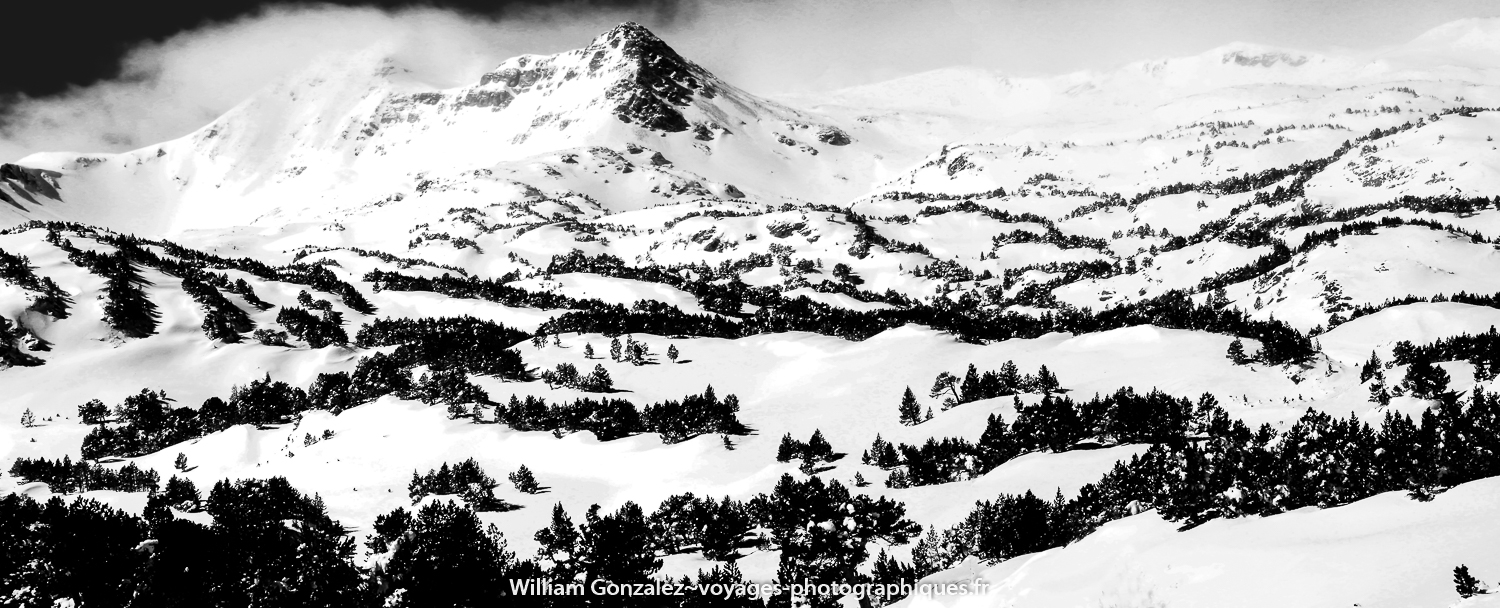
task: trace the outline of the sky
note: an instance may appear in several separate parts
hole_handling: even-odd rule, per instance
[[[178,137],[199,127],[272,82],[297,73],[319,57],[374,49],[398,59],[438,86],[466,85],[507,57],[523,53],[552,53],[579,47],[620,21],[635,20],[655,31],[686,56],[746,90],[762,94],[818,92],[949,66],[976,66],[1022,77],[1107,69],[1134,61],[1193,55],[1230,42],[1249,42],[1309,51],[1390,46],[1405,42],[1436,26],[1463,18],[1500,17],[1500,4],[1489,0],[888,0],[437,0],[417,5],[386,0],[312,4],[262,3],[254,0],[98,2],[18,2],[6,7],[8,28],[0,38],[0,56],[9,57],[0,71],[0,161],[11,161],[37,151],[118,152]]]

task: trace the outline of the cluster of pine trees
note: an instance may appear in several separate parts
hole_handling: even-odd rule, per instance
[[[96,425],[82,441],[82,456],[90,460],[108,456],[131,457],[160,450],[172,445],[241,424],[265,425],[283,423],[310,409],[337,411],[389,394],[422,397],[446,394],[454,390],[438,386],[431,380],[420,386],[413,383],[409,370],[381,352],[360,360],[353,374],[342,372],[320,374],[309,391],[266,376],[233,388],[228,398],[210,397],[197,408],[172,406],[164,393],[146,389],[125,399],[110,415],[107,407],[95,400],[79,406],[80,417]]]
[[[146,296],[143,288],[150,285],[141,275],[128,255],[122,252],[109,254],[72,248],[70,244],[66,249],[71,262],[106,280],[103,311],[105,323],[125,337],[142,338],[155,333],[160,315],[154,303]]]
[[[1097,483],[1085,485],[1074,499],[1041,500],[1029,494],[979,502],[965,521],[945,531],[930,531],[914,551],[914,569],[922,575],[949,567],[972,555],[992,562],[1075,541],[1106,522],[1147,509],[1155,509],[1164,517],[1190,528],[1218,517],[1265,516],[1305,507],[1331,507],[1391,491],[1404,491],[1423,501],[1446,487],[1500,474],[1500,396],[1477,389],[1467,401],[1451,391],[1440,394],[1437,407],[1424,411],[1419,421],[1391,412],[1376,429],[1353,416],[1343,420],[1311,409],[1284,433],[1264,425],[1255,431],[1216,408],[1193,420],[1178,440],[1161,442],[1127,462],[1120,463]]]
[[[472,457],[450,467],[445,461],[438,469],[430,470],[425,475],[414,472],[408,488],[410,498],[414,505],[424,497],[432,495],[458,495],[474,509],[480,511],[508,511],[521,508],[510,504],[493,495],[493,489],[499,485],[493,478],[486,474],[482,468]]]
[[[914,322],[954,333],[964,340],[978,342],[1035,337],[1052,332],[1086,333],[1144,324],[1230,334],[1257,339],[1264,344],[1259,357],[1273,364],[1304,360],[1313,354],[1311,339],[1281,321],[1252,319],[1247,313],[1222,303],[1194,304],[1185,292],[1173,291],[1156,298],[1124,304],[1097,313],[1065,307],[1036,316],[959,306],[944,300],[873,311],[855,311],[816,302],[803,296],[790,300],[771,290],[740,289],[734,302],[749,302],[761,307],[755,314],[738,323],[727,316],[690,314],[656,301],[640,301],[631,307],[592,300],[576,300],[550,294],[538,294],[506,286],[495,280],[445,276],[434,279],[373,270],[364,279],[376,283],[379,289],[433,291],[456,297],[480,298],[515,306],[570,309],[540,327],[538,334],[580,333],[682,335],[733,338],[772,332],[807,331],[859,341],[894,327]],[[696,289],[706,281],[684,278],[707,268],[670,270],[628,269],[621,262],[602,257],[589,258],[580,254],[554,259],[553,270],[592,271]],[[737,307],[726,306],[723,315],[737,315]],[[705,271],[701,276],[718,276]]]
[[[727,497],[717,501],[712,497],[698,497],[689,492],[668,497],[647,519],[655,548],[666,555],[698,551],[708,560],[730,562],[740,558],[739,550],[747,546],[747,539],[756,521],[746,504]]]
[[[758,495],[748,503],[756,525],[767,532],[756,543],[764,548],[780,550],[777,579],[787,583],[801,581],[817,584],[836,584],[869,581],[869,577],[857,570],[868,559],[871,545],[877,540],[890,545],[904,545],[921,532],[920,526],[905,517],[905,505],[885,498],[852,493],[837,480],[826,482],[816,475],[800,482],[785,474],[771,492]],[[838,597],[814,595],[807,598],[812,607],[838,606]]]
[[[1274,364],[1303,360],[1313,353],[1311,339],[1280,321],[1251,319],[1244,311],[1221,304],[1194,304],[1186,293],[1174,291],[1152,299],[1120,305],[1097,313],[1063,307],[1037,317],[1017,313],[965,308],[944,304],[943,300],[875,311],[853,311],[816,302],[805,297],[787,299],[772,291],[741,290],[736,302],[752,302],[761,308],[741,324],[722,316],[688,314],[660,302],[642,301],[629,308],[591,300],[575,300],[507,287],[497,281],[446,276],[433,279],[376,271],[365,278],[378,284],[380,289],[434,291],[456,297],[477,297],[511,305],[571,309],[540,327],[540,334],[580,333],[685,335],[733,338],[770,332],[807,331],[859,341],[909,322],[953,332],[966,340],[976,342],[1035,337],[1051,332],[1088,333],[1142,324],[1225,333],[1262,341],[1261,360]],[[613,276],[657,281],[691,290],[705,281],[685,279],[683,275],[717,277],[703,268],[668,270],[655,267],[632,269],[607,256],[591,258],[578,253],[553,259],[553,271],[598,272]]]
[[[144,389],[139,393],[128,397],[114,409],[114,420],[101,420],[84,438],[81,448],[81,456],[88,461],[111,455],[135,456],[156,451],[197,436],[194,420],[196,412],[189,408],[172,408],[168,397],[162,392]]]
[[[290,334],[306,342],[310,348],[317,349],[332,345],[347,345],[349,338],[342,326],[342,314],[326,307],[318,315],[298,306],[286,306],[279,309],[276,319],[277,323],[285,327]]]
[[[148,519],[165,519],[171,512],[167,509],[174,508],[187,512],[201,512],[203,498],[196,486],[191,480],[173,475],[158,492],[156,487],[149,488],[150,493],[144,512],[148,515]]]
[[[35,298],[27,308],[58,319],[68,318],[68,308],[72,301],[65,291],[49,277],[37,275],[27,256],[12,254],[0,248],[0,279],[33,293]]]
[[[227,276],[199,271],[184,274],[181,279],[182,288],[199,306],[205,316],[200,328],[208,338],[230,343],[242,341],[242,334],[255,330],[255,323],[246,312],[224,297],[215,283],[228,286]],[[213,274],[213,279],[204,280],[204,276]]]
[[[627,266],[621,258],[605,253],[590,257],[581,250],[574,249],[566,255],[554,256],[546,269],[546,275],[583,272],[612,277],[664,284],[692,293],[704,309],[724,315],[739,316],[744,303],[777,299],[772,288],[752,288],[739,280],[739,274],[755,268],[770,266],[773,260],[764,254],[753,254],[744,259],[722,262],[717,266],[700,263],[667,266],[655,265],[640,267]]]
[[[56,461],[43,458],[18,458],[9,469],[10,476],[28,482],[39,482],[47,484],[53,493],[77,493],[89,491],[106,490],[129,492],[154,491],[160,482],[160,476],[153,470],[143,470],[133,463],[127,463],[118,470],[85,461],[73,462],[68,455]]]
[[[1041,366],[1036,374],[1022,375],[1014,362],[1007,360],[998,371],[986,371],[981,375],[973,364],[969,365],[962,379],[947,372],[940,373],[935,379],[929,393],[932,398],[941,400],[944,409],[975,401],[1025,393],[1037,393],[1050,394],[1061,390],[1059,380],[1045,365]],[[910,413],[903,396],[902,422],[914,425],[915,419]]]
[[[594,370],[588,374],[580,374],[576,367],[570,363],[558,363],[553,370],[545,370],[539,374],[539,378],[549,387],[558,386],[580,390],[586,392],[604,393],[613,391],[613,381],[607,370],[600,364],[596,364]]]
[[[469,374],[494,376],[507,380],[530,380],[521,355],[509,348],[526,340],[530,334],[501,324],[469,316],[453,317],[410,319],[397,318],[379,319],[362,326],[355,338],[355,345],[362,348],[397,346],[390,356],[408,366],[424,365],[434,370],[455,369]]]
[[[35,366],[44,364],[44,360],[22,349],[23,332],[24,328],[3,317],[0,317],[0,367],[17,366]]]
[[[20,605],[154,606],[369,606],[379,597],[353,562],[354,545],[339,523],[330,519],[320,501],[301,494],[280,478],[218,483],[203,504],[214,521],[209,527],[184,519],[175,519],[161,503],[149,505],[145,517],[137,517],[84,498],[68,503],[56,496],[44,504],[19,495],[0,496],[0,534],[6,550],[0,552],[0,593]]]
[[[681,401],[670,400],[647,406],[642,410],[642,418],[649,432],[659,433],[666,443],[677,443],[703,434],[746,435],[751,430],[738,419],[739,401],[735,395],[731,394],[722,399],[717,398],[712,386],[708,386],[703,393],[685,396]]]
[[[568,432],[591,431],[603,442],[639,433],[659,433],[666,443],[675,443],[704,434],[745,435],[751,430],[738,420],[738,399],[734,394],[719,399],[710,385],[703,393],[685,396],[681,401],[670,400],[638,409],[632,402],[621,399],[577,399],[571,402],[548,404],[545,400],[531,396],[521,398],[513,395],[507,403],[496,406],[496,419],[518,430],[534,431],[538,430]]]
[[[740,325],[726,316],[684,313],[674,306],[652,300],[640,300],[628,308],[623,305],[598,303],[581,310],[572,310],[551,319],[538,328],[539,334],[586,333],[602,333],[608,335],[642,333],[666,336],[694,336],[732,338],[741,336]]]
[[[591,398],[577,399],[571,402],[548,404],[545,400],[532,396],[522,398],[512,395],[508,402],[496,406],[496,420],[521,431],[554,431],[569,432],[588,431],[594,433],[600,441],[609,441],[645,431],[645,425],[639,411],[632,402],[621,399],[604,398],[596,400]]]
[[[781,552],[777,578],[785,583],[806,582],[817,584],[856,583],[871,579],[857,570],[869,557],[869,546],[877,541],[892,545],[906,544],[921,531],[918,525],[905,518],[905,507],[898,502],[852,493],[838,481],[827,482],[815,476],[801,482],[786,474],[772,490],[743,503],[727,499],[721,501],[684,494],[670,497],[649,518],[635,503],[627,503],[612,514],[600,514],[597,504],[586,513],[583,525],[576,526],[561,505],[554,507],[551,525],[535,534],[540,547],[536,565],[554,585],[601,580],[624,584],[652,581],[661,566],[660,556],[697,549],[710,559],[731,562],[727,568],[700,573],[699,581],[741,580],[733,562],[741,557],[740,549],[756,547]],[[815,607],[835,606],[838,598],[815,595],[806,599]],[[720,605],[764,605],[743,596],[730,598]],[[773,605],[788,605],[789,597],[772,598]],[[598,598],[619,606],[622,598]]]
[[[1449,361],[1467,361],[1473,365],[1476,382],[1493,380],[1500,371],[1500,335],[1492,325],[1487,332],[1472,335],[1468,334],[1439,339],[1429,344],[1418,346],[1404,340],[1397,343],[1392,352],[1392,365],[1422,366],[1431,369],[1435,363]],[[1412,374],[1409,368],[1408,377]]]
[[[836,453],[819,429],[816,429],[806,442],[794,439],[789,433],[785,434],[779,445],[776,460],[780,462],[789,462],[793,460],[801,460],[803,464],[803,469],[810,472],[821,464],[836,460],[843,455]]]
[[[337,295],[349,309],[364,315],[374,314],[377,310],[356,287],[338,277],[324,265],[295,263],[282,266],[273,266],[248,258],[230,258],[187,248],[168,241],[143,239],[135,237],[108,234],[96,236],[102,241],[131,252],[132,259],[176,276],[182,276],[185,266],[201,269],[236,270],[250,274],[266,281],[276,281],[304,285],[314,290]],[[161,248],[169,257],[159,256],[141,245],[151,245]],[[235,291],[244,295],[254,304],[254,296]]]
[[[484,526],[474,510],[448,501],[432,501],[413,515],[402,507],[376,518],[375,533],[366,543],[371,552],[388,556],[386,561],[367,574],[367,587],[376,602],[391,608],[414,608],[430,606],[476,607],[523,601],[528,605],[545,605],[546,599],[537,597],[516,598],[511,585],[513,581],[523,582],[542,576],[533,560],[519,560],[494,525]]]
[[[263,310],[270,307],[254,295],[253,289],[241,278],[230,283],[225,275],[207,270],[234,270],[247,273],[263,280],[301,284],[316,290],[339,295],[347,307],[362,314],[373,314],[376,310],[357,288],[339,278],[324,266],[312,264],[293,264],[276,267],[248,258],[230,258],[187,248],[172,242],[117,234],[76,223],[32,221],[15,230],[45,228],[48,232],[48,241],[68,252],[70,260],[106,278],[116,274],[138,274],[132,265],[146,266],[180,278],[193,278],[218,289],[240,294],[251,304]],[[119,289],[122,303],[121,318],[134,333],[147,326],[140,316],[152,317],[150,328],[154,332],[154,307],[129,293],[129,288],[111,286],[107,295],[110,300],[115,300],[114,290]],[[112,254],[80,250],[62,235],[63,231],[116,248]],[[127,277],[125,283],[140,283],[138,277]],[[153,248],[160,249],[165,255],[158,254]],[[229,309],[215,308],[227,314]],[[111,262],[105,258],[120,258]]]
[[[534,292],[504,285],[505,280],[483,279],[472,277],[455,277],[447,273],[435,278],[414,276],[374,269],[365,274],[361,279],[374,284],[374,291],[427,291],[459,298],[481,299],[513,307],[548,309],[572,308],[577,305],[573,298],[547,292]]]
[[[1138,443],[1179,444],[1202,432],[1207,421],[1224,412],[1214,397],[1205,393],[1196,403],[1186,398],[1177,398],[1155,389],[1145,394],[1138,393],[1128,386],[1108,395],[1097,395],[1085,402],[1075,402],[1067,396],[1049,395],[1030,405],[1017,398],[1013,401],[1017,415],[1014,424],[1007,424],[1001,414],[991,414],[977,444],[960,438],[929,439],[921,445],[893,444],[878,436],[862,456],[863,463],[893,471],[885,483],[892,488],[913,487],[973,479],[1022,454],[1041,451],[1062,452],[1074,449]]]

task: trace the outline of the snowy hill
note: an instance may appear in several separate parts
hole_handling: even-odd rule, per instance
[[[123,154],[42,153],[0,170],[0,463],[0,542],[1,596],[29,605],[126,605],[124,597],[227,606],[274,587],[288,605],[458,605],[457,592],[494,600],[511,580],[883,583],[987,580],[983,594],[881,599],[911,606],[1448,606],[1458,602],[1450,575],[1460,563],[1496,581],[1494,475],[1499,475],[1500,267],[1500,62],[1490,20],[1450,23],[1398,48],[1310,53],[1244,44],[1102,71],[1028,79],[957,67],[821,95],[766,99],[718,78],[636,23],[621,24],[576,51],[509,58],[470,85],[444,89],[381,55],[345,56],[267,88],[191,135]],[[69,573],[82,555],[98,555],[122,586],[99,589]],[[58,503],[55,528],[21,497],[88,497],[125,513]],[[98,521],[100,545],[70,545],[49,533]],[[856,599],[832,590],[800,599],[822,607]],[[226,542],[249,548],[229,557],[205,552]]]

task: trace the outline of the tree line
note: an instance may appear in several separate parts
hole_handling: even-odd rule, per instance
[[[898,489],[974,479],[1018,456],[1043,451],[1056,453],[1116,445],[1169,443],[1178,444],[1204,434],[1208,421],[1225,414],[1214,397],[1205,393],[1196,403],[1186,398],[1178,398],[1155,389],[1142,395],[1128,386],[1107,395],[1094,395],[1089,401],[1077,402],[1066,396],[1047,394],[1035,403],[1027,404],[1015,397],[1016,420],[1008,425],[1000,413],[989,414],[985,428],[976,444],[962,438],[930,438],[921,445],[894,444],[878,436],[861,456],[862,463],[891,471],[885,485]]]
[[[512,395],[507,403],[495,405],[495,419],[518,430],[529,431],[592,432],[603,442],[641,433],[658,433],[666,443],[676,443],[704,434],[745,435],[751,430],[738,419],[739,402],[735,394],[719,398],[711,385],[703,393],[688,395],[679,400],[669,400],[639,408],[628,400],[608,398],[598,399],[586,398],[552,404],[533,396],[522,398]]]
[[[1435,408],[1424,410],[1418,421],[1391,411],[1376,428],[1351,416],[1345,420],[1311,409],[1287,430],[1279,433],[1267,424],[1254,430],[1217,409],[1188,425],[1187,431],[1170,441],[1154,443],[1147,451],[1117,465],[1098,482],[1084,486],[1073,499],[1043,500],[1031,494],[1005,495],[978,504],[962,523],[943,531],[930,530],[913,551],[913,567],[920,576],[945,569],[969,556],[998,561],[1076,541],[1109,521],[1151,509],[1186,529],[1220,517],[1265,516],[1305,507],[1331,507],[1391,491],[1404,491],[1420,501],[1457,484],[1500,474],[1500,396],[1477,389],[1468,399],[1449,391],[1439,395]]]

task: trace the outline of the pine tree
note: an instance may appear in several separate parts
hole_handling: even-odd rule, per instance
[[[1367,362],[1363,364],[1360,374],[1360,382],[1363,383],[1367,382],[1372,378],[1383,376],[1382,369],[1382,363],[1376,353],[1372,351],[1370,358]]]
[[[1061,386],[1057,378],[1045,365],[1041,365],[1037,373],[1036,389],[1045,394],[1050,394],[1057,391]]]
[[[614,337],[611,341],[610,350],[610,355],[611,359],[617,362],[621,360],[622,350],[622,345],[618,337]]]
[[[508,479],[518,491],[529,494],[537,494],[541,489],[532,472],[528,467],[523,464],[513,473],[509,474]]]
[[[549,526],[535,533],[534,538],[540,545],[537,557],[551,563],[549,573],[552,580],[561,583],[572,582],[581,571],[579,560],[579,533],[560,502],[554,506]]]
[[[1469,598],[1475,595],[1483,593],[1480,582],[1470,574],[1469,570],[1466,565],[1460,565],[1454,569],[1454,573],[1453,578],[1456,590],[1461,598]]]
[[[999,372],[999,378],[1001,382],[1007,390],[1007,394],[1013,394],[1021,391],[1023,383],[1018,367],[1013,360],[1007,360],[1002,366]]]
[[[958,392],[958,379],[948,372],[941,372],[935,379],[934,383],[929,392],[930,397],[941,400],[944,405],[960,403],[961,398]]]
[[[1423,399],[1435,399],[1447,389],[1450,379],[1448,374],[1442,367],[1434,365],[1425,358],[1418,357],[1414,359],[1408,368],[1402,382],[1401,387],[1412,396]]]
[[[670,361],[675,364],[679,357],[679,352],[674,343],[673,345],[669,345],[667,352],[667,356]]]
[[[1000,465],[1017,455],[1021,449],[1016,437],[1010,430],[1003,418],[997,413],[993,413],[988,417],[986,427],[979,440],[977,446],[980,452],[980,456],[986,468],[992,468]]]
[[[977,400],[980,393],[980,384],[978,371],[974,364],[970,363],[968,366],[964,377],[960,385],[959,394],[955,401],[951,403],[944,402],[944,409],[948,409],[959,404]]]
[[[579,385],[579,389],[591,392],[610,392],[613,388],[613,382],[611,376],[601,363],[597,365],[587,378],[580,380]]]
[[[595,352],[591,344],[592,343],[586,343],[584,349],[584,354],[586,359],[593,359],[595,356]]]
[[[929,405],[926,411],[924,421],[929,421],[933,419],[933,411]]]
[[[88,402],[78,406],[78,414],[83,423],[90,424],[99,424],[103,422],[109,414],[109,409],[103,402],[98,399],[93,399]]]
[[[455,420],[471,416],[470,409],[466,406],[464,402],[452,401],[446,407],[446,412],[449,416],[449,418]]]
[[[776,460],[779,462],[789,462],[794,459],[800,458],[803,451],[803,446],[790,435],[790,433],[785,433],[779,445]]]
[[[1251,362],[1250,358],[1245,354],[1243,341],[1239,338],[1235,338],[1228,347],[1227,356],[1235,365],[1241,365]]]
[[[808,441],[804,451],[805,459],[809,461],[826,461],[831,459],[834,453],[833,449],[819,429],[815,429],[813,434]]]
[[[35,417],[32,411],[28,407],[20,417],[20,421],[23,427],[30,428],[35,426]]]
[[[1391,395],[1381,378],[1377,377],[1376,381],[1370,387],[1370,401],[1382,405],[1388,405],[1391,399]]]
[[[184,453],[179,452],[174,461],[174,468],[179,471],[188,471],[188,459]]]
[[[629,362],[637,366],[644,365],[648,362],[650,352],[647,343],[630,340],[627,344],[625,350],[625,359]]]
[[[511,592],[505,580],[524,567],[507,548],[505,538],[494,525],[484,527],[473,509],[451,502],[435,501],[424,506],[414,518],[393,512],[385,521],[386,532],[401,539],[384,569],[389,584],[373,604],[391,607],[414,607],[437,606],[468,607],[496,605],[496,598]]]
[[[633,502],[626,502],[615,513],[601,516],[598,505],[591,506],[585,517],[585,524],[580,528],[579,544],[579,560],[585,569],[588,580],[603,580],[623,584],[645,583],[660,568],[662,561],[656,557],[652,532],[639,505]]]
[[[122,252],[109,257],[104,267],[105,277],[107,281],[105,292],[104,321],[127,338],[142,338],[155,333],[160,316],[155,305],[147,297],[141,288],[145,283],[126,255]]]
[[[900,422],[905,425],[915,425],[921,423],[921,407],[909,385],[905,390],[898,409]]]
[[[188,502],[194,510],[201,500],[201,496],[194,483],[190,480],[173,475],[168,481],[163,491],[166,503],[173,506],[178,506]]]

